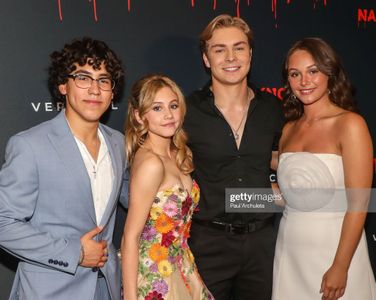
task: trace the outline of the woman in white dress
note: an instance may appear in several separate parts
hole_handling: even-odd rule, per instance
[[[313,300],[317,299],[332,300],[337,299],[358,300],[367,300],[376,299],[376,286],[369,259],[366,240],[363,228],[367,212],[367,203],[373,175],[373,150],[369,131],[364,120],[355,110],[351,86],[346,76],[339,58],[330,46],[319,38],[306,38],[294,44],[287,54],[284,69],[284,77],[286,84],[286,94],[284,100],[285,115],[288,121],[283,130],[279,150],[278,182],[286,203],[278,234],[274,264],[273,289],[273,300]]]

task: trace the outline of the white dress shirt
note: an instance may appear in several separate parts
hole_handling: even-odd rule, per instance
[[[97,161],[95,162],[84,143],[76,137],[75,138],[77,144],[86,167],[90,179],[93,198],[96,216],[97,225],[99,225],[102,218],[108,202],[110,195],[112,191],[114,179],[114,174],[111,160],[107,146],[104,138],[102,134],[98,128],[98,136],[100,141],[100,145],[99,150]]]

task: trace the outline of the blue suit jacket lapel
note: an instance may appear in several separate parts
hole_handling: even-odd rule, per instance
[[[118,141],[113,137],[111,132],[107,128],[100,124],[100,129],[105,139],[111,159],[114,175],[114,179],[110,196],[107,205],[100,223],[101,226],[105,226],[111,216],[113,211],[116,207],[117,200],[118,196],[118,192],[120,187],[122,175],[121,152],[120,154],[121,148],[118,144]]]
[[[53,131],[48,135],[51,142],[73,180],[79,193],[77,197],[83,205],[83,210],[89,213],[90,216],[96,225],[95,210],[92,195],[90,180],[85,165],[75,140],[65,118],[64,112],[61,112],[53,121]]]

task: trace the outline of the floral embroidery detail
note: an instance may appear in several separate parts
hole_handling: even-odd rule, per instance
[[[168,250],[166,247],[162,246],[159,244],[153,244],[150,249],[149,251],[149,255],[151,259],[155,262],[159,262],[163,260],[167,259],[168,255]]]
[[[143,299],[148,300],[163,300],[165,299],[161,296],[163,295],[157,292],[158,291],[155,291],[151,292]]]
[[[168,260],[163,260],[158,263],[158,270],[163,277],[166,277],[170,275],[173,271],[172,266]]]
[[[182,212],[183,217],[188,214],[188,213],[192,206],[192,198],[189,196],[188,195],[186,199],[183,203]]]
[[[175,239],[174,233],[170,231],[166,234],[164,234],[162,235],[162,239],[161,244],[166,247],[169,247]]]
[[[168,201],[163,207],[163,209],[166,215],[170,217],[174,217],[178,212],[178,208],[176,203],[172,201]],[[173,196],[168,197],[170,198]]]
[[[162,279],[160,280],[154,281],[152,285],[152,289],[159,293],[163,296],[165,296],[169,290],[168,287],[167,283]]]
[[[168,189],[163,192],[164,197],[165,196],[169,196],[173,194],[173,188],[169,189]]]
[[[176,203],[178,199],[178,196],[175,194],[171,194],[167,199],[172,202]]]
[[[194,186],[191,193],[191,196],[195,204],[197,205],[199,201],[199,190],[196,182],[193,183]]]
[[[152,220],[156,220],[163,212],[163,210],[159,207],[152,207],[150,212],[150,216]]]
[[[158,272],[158,267],[157,263],[153,263],[150,267],[151,268],[149,268],[151,272],[155,273]]]
[[[173,219],[167,216],[166,214],[162,213],[157,219],[155,223],[156,230],[161,233],[166,233],[173,229],[174,227],[174,223]]]
[[[150,241],[154,238],[157,233],[156,229],[153,227],[149,225],[147,227],[146,225],[142,233],[141,238],[145,240]]]
[[[178,278],[184,282],[188,292],[193,291],[192,284],[201,283],[200,300],[213,299],[210,293],[202,282],[197,272],[197,268],[187,243],[190,227],[192,215],[198,204],[199,198],[199,188],[194,181],[191,193],[183,189],[177,185],[169,189],[158,192],[152,204],[148,218],[140,238],[139,249],[138,288],[138,299],[151,300],[158,300],[171,299],[172,295],[170,293],[172,281]],[[191,276],[198,276],[198,281]],[[178,272],[179,276],[175,276],[174,272]]]
[[[189,250],[188,249],[187,254],[188,260],[192,263],[194,263],[194,257],[191,251]]]

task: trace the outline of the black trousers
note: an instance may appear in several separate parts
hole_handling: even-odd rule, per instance
[[[212,293],[216,300],[271,300],[273,270],[273,263],[276,235],[276,230],[273,225],[269,225],[261,229],[251,233],[243,234],[232,234],[192,222],[189,245],[194,256],[200,274],[207,287]]]

